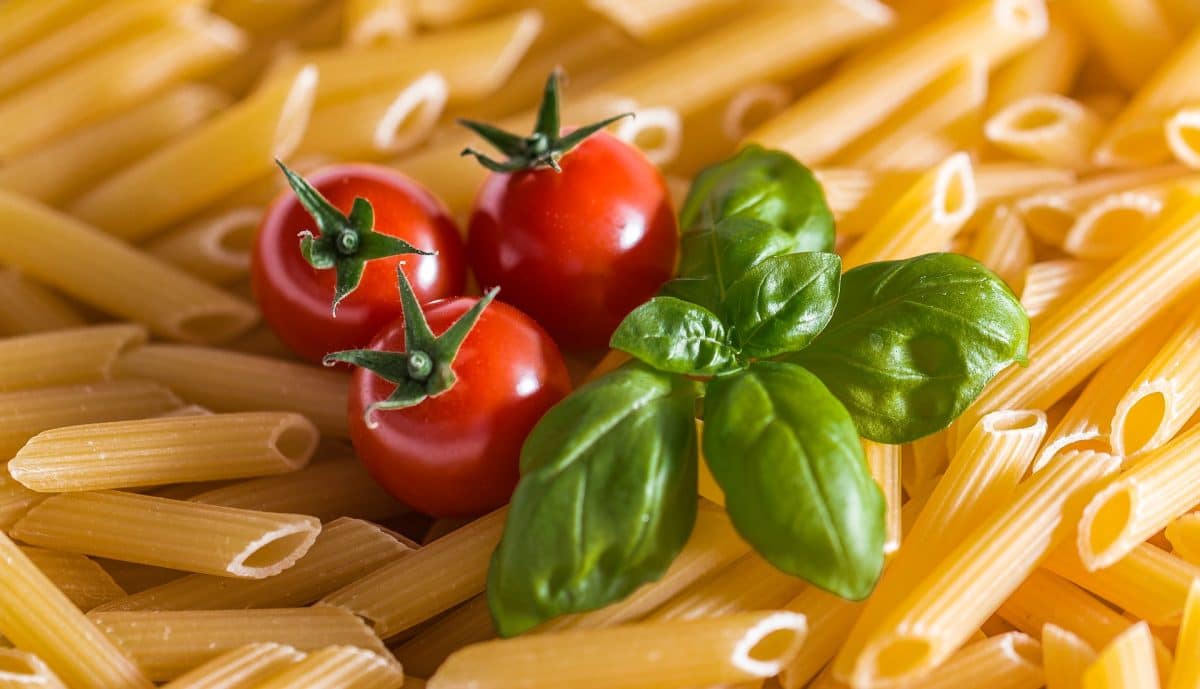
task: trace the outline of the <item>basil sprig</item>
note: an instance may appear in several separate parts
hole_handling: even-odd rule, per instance
[[[905,443],[949,426],[981,392],[991,377],[1010,364],[1026,362],[1029,320],[1016,297],[999,278],[973,259],[947,253],[865,265],[842,275],[840,258],[833,252],[833,219],[813,174],[785,153],[753,147],[698,174],[681,212],[681,256],[678,276],[623,321],[610,343],[638,360],[576,391],[542,419],[524,446],[522,477],[490,575],[489,600],[500,633],[516,634],[558,615],[596,609],[659,577],[683,545],[695,518],[696,449],[692,419],[701,399],[705,421],[701,442],[711,473],[723,490],[731,522],[746,541],[777,568],[841,596],[859,600],[871,592],[883,564],[884,502],[865,464],[859,437],[890,443]]]

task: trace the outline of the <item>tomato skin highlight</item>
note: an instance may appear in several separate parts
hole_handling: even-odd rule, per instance
[[[362,414],[370,404],[387,398],[396,386],[364,368],[354,370],[348,408],[352,443],[369,473],[393,496],[417,510],[436,517],[466,517],[478,515],[506,504],[519,478],[519,455],[526,436],[543,414],[571,390],[564,360],[553,340],[532,319],[507,304],[494,300],[484,311],[462,345],[452,365],[457,381],[447,392],[405,409],[374,411],[375,428],[368,428]],[[439,335],[475,303],[476,298],[457,298],[431,303],[423,309],[434,334]],[[372,350],[403,351],[405,342],[402,318],[386,326],[369,345]]]
[[[315,222],[290,190],[280,195],[266,211],[252,250],[251,274],[253,293],[267,323],[288,347],[304,358],[317,363],[328,352],[365,346],[380,328],[400,316],[401,308],[396,295],[396,264],[401,261],[421,303],[461,294],[466,280],[465,245],[447,209],[427,189],[393,169],[365,164],[345,164],[323,168],[307,178],[336,208],[348,213],[356,196],[366,198],[374,207],[376,231],[402,238],[422,250],[439,252],[436,256],[404,255],[368,261],[358,288],[341,302],[334,318],[330,308],[335,282],[335,271],[314,269],[304,259],[299,248],[299,232],[316,230]]]
[[[468,257],[481,287],[501,286],[499,298],[518,307],[541,324],[567,350],[593,350],[603,348],[624,316],[651,297],[674,273],[678,243],[677,223],[662,174],[639,151],[604,131],[594,134],[560,159],[561,172],[546,168],[529,171],[489,174],[477,195],[469,222]]]

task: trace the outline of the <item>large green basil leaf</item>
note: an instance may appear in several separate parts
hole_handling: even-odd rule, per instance
[[[883,495],[869,473],[855,426],[847,411],[813,374],[794,364],[758,361],[743,371],[711,380],[705,396],[704,455],[715,479],[724,491],[726,508],[737,531],[774,566],[840,596],[858,601],[870,593],[882,569],[885,534]]]
[[[681,237],[678,277],[665,285],[660,293],[695,303],[715,312],[719,312],[729,286],[753,266],[770,257],[790,254],[798,251],[793,237],[776,226],[763,221],[745,217],[731,217],[712,226],[684,233]]]
[[[685,230],[693,230],[711,226],[727,218],[736,216],[756,219],[777,227],[793,237],[795,247],[789,252],[812,251],[832,252],[834,245],[834,220],[825,200],[822,188],[811,172],[787,153],[752,145],[746,147],[735,156],[702,170],[695,178],[680,213],[680,226]]]
[[[488,600],[498,632],[504,636],[516,635],[556,616],[595,609],[625,597],[640,585],[659,578],[683,547],[694,525],[697,506],[697,447],[694,413],[697,385],[682,376],[661,373],[637,364],[626,366],[574,392],[544,415],[526,440],[521,457],[522,478],[513,496],[503,536],[493,556],[488,583]]]
[[[671,297],[655,297],[630,313],[621,323],[611,338],[610,347],[624,351],[662,371],[694,375],[711,375],[739,367],[737,352],[730,343],[729,335],[718,316],[701,306]]]
[[[834,253],[807,252],[769,258],[756,265],[731,284],[726,295],[724,310],[742,356],[749,358],[767,358],[803,349],[815,338],[831,319],[838,297],[841,274],[841,259]]]
[[[1002,280],[977,261],[957,254],[937,253],[904,260],[868,264],[847,272],[843,277],[839,303],[830,324],[810,346],[790,359],[811,369],[848,408],[862,436],[884,443],[905,443],[948,427],[978,396],[994,375],[1014,362],[1026,363],[1029,328],[1028,318],[1016,296]]]

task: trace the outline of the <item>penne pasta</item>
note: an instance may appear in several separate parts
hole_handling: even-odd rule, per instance
[[[1025,284],[1026,272],[1033,263],[1034,255],[1033,245],[1021,219],[1009,205],[997,205],[977,229],[967,254],[986,266],[1004,280],[1016,294],[1021,294]]]
[[[700,25],[711,22],[729,13],[738,4],[733,0],[663,0],[653,3],[644,3],[633,0],[587,0],[588,6],[642,42],[659,43],[670,41],[695,29]]]
[[[387,493],[374,481],[356,458],[349,457],[327,461],[315,462],[302,470],[282,475],[239,482],[202,491],[187,497],[194,502],[270,512],[296,513],[314,516],[324,522],[343,517],[371,520],[382,520],[406,513],[409,509]]]
[[[502,509],[491,513],[391,564],[323,598],[320,604],[345,610],[369,621],[380,638],[389,638],[465,601],[483,591],[492,548],[498,543],[507,511]]]
[[[975,211],[978,206],[974,176],[969,157],[964,153],[956,153],[919,178],[857,243],[843,254],[843,269],[847,270],[872,262],[908,258],[944,249]]]
[[[290,666],[277,675],[259,685],[257,689],[399,689],[405,680],[402,670],[388,654],[381,655],[366,649],[349,646],[330,646],[310,653],[300,662]]]
[[[84,302],[117,316],[142,322],[158,334],[175,339],[206,341],[227,339],[249,328],[257,317],[251,306],[74,219],[17,196],[0,191],[0,223],[6,227],[7,241],[0,245],[0,260],[23,271],[30,276]],[[81,263],[90,266],[88,271],[76,270]]]
[[[1000,373],[955,425],[960,429],[969,428],[985,410],[1017,406],[1048,407],[1075,387],[1143,323],[1154,316],[1195,285],[1200,276],[1189,270],[1168,270],[1163,266],[1189,266],[1194,258],[1200,261],[1200,233],[1194,229],[1200,200],[1193,200],[1170,216],[1126,254],[1070,299],[1034,331],[1030,344],[1030,365],[1025,368],[1012,367]],[[1156,294],[1158,300],[1152,305],[1130,297],[1139,294]]]
[[[1192,582],[1179,632],[1177,647],[1182,651],[1177,654],[1174,667],[1166,684],[1167,689],[1189,689],[1200,685],[1200,655],[1194,651],[1200,647],[1200,582]]]
[[[316,449],[319,433],[315,426],[299,414],[278,412],[250,412],[242,413],[163,417],[66,426],[41,432],[29,440],[8,464],[9,473],[28,488],[41,492],[74,492],[242,478],[292,472],[306,465]]]
[[[847,677],[856,685],[871,682],[900,682],[923,673],[943,662],[999,605],[1032,572],[1049,551],[1066,538],[1077,513],[1073,502],[1094,489],[1095,484],[1118,468],[1117,459],[1097,453],[1073,453],[1064,456],[1020,487],[1012,501],[989,515],[943,559],[872,630]]]
[[[1080,518],[1077,547],[1080,558],[1089,571],[1111,566],[1148,538],[1200,502],[1200,479],[1195,476],[1200,469],[1194,459],[1200,445],[1200,427],[1188,431],[1162,447],[1146,455],[1091,499]]]
[[[82,555],[29,547],[22,547],[22,552],[50,581],[80,609],[86,611],[114,600],[125,597],[126,593],[99,564]]]
[[[901,517],[902,490],[901,477],[901,445],[888,445],[863,439],[862,443],[871,475],[879,486],[885,498],[885,532],[884,553],[892,553],[899,549],[902,530]]]
[[[1167,57],[1178,41],[1178,36],[1155,0],[1070,0],[1066,4],[1109,73],[1126,88],[1132,90],[1144,82]]]
[[[414,29],[413,7],[410,0],[348,0],[344,3],[342,18],[343,43],[350,46],[368,46],[393,43],[410,35]]]
[[[58,28],[67,24],[92,4],[86,0],[61,0],[57,2],[46,2],[42,0],[11,0],[0,7],[0,55],[10,54],[36,41]]]
[[[7,306],[0,314],[0,335],[8,336],[74,328],[85,325],[85,320],[78,310],[59,295],[29,279],[14,270],[0,268],[0,300]]]
[[[124,240],[144,240],[272,169],[273,161],[287,158],[300,144],[309,119],[318,79],[316,68],[307,66],[280,74],[247,98],[190,133],[114,174],[70,205],[72,214]]]
[[[1167,120],[1164,126],[1164,130],[1167,146],[1175,160],[1184,164],[1193,169],[1200,167],[1200,109],[1194,108],[1181,108],[1173,113]]]
[[[1065,94],[1074,83],[1087,54],[1087,46],[1073,19],[1061,4],[1048,4],[1048,24],[1046,33],[1026,50],[998,69],[988,83],[988,112],[993,113],[1018,100],[1034,94]]]
[[[486,596],[481,594],[421,627],[417,635],[393,650],[407,674],[423,677],[431,677],[451,654],[464,647],[496,638],[497,634],[493,624]],[[407,679],[405,686],[410,686]]]
[[[708,618],[755,610],[780,608],[796,597],[804,587],[803,581],[780,571],[755,553],[749,553],[724,568],[697,582],[652,612],[647,620],[682,620]]]
[[[216,213],[185,225],[153,240],[145,246],[149,253],[204,281],[216,284],[227,284],[246,277],[250,271],[251,249],[264,211],[258,207],[237,207]]]
[[[1043,666],[1046,689],[1083,689],[1082,679],[1084,671],[1096,658],[1096,651],[1086,642],[1074,634],[1053,624],[1048,623],[1043,627],[1042,638]]]
[[[115,364],[115,375],[120,378],[139,378],[159,381],[186,400],[219,412],[262,411],[280,410],[296,412],[311,420],[322,432],[341,437],[349,436],[344,403],[348,396],[349,376],[343,372],[267,357],[193,346],[153,344],[136,348],[124,353]]]
[[[48,548],[218,576],[257,579],[272,576],[292,566],[308,551],[320,531],[320,521],[308,516],[257,512],[112,491],[53,495],[32,508],[12,528],[13,536],[27,543]],[[102,532],[88,527],[99,520],[107,525]]]
[[[779,676],[780,684],[786,689],[800,689],[808,684],[834,656],[862,610],[862,604],[845,600],[810,585],[785,608],[804,615],[808,623],[810,636],[795,657],[784,667]]]
[[[414,4],[414,11],[421,24],[436,27],[442,27],[455,24],[487,15],[502,6],[501,0],[412,0]]]
[[[245,48],[245,37],[233,26],[194,7],[185,7],[175,14],[171,26],[117,45],[4,99],[0,104],[0,125],[7,133],[0,145],[0,155],[6,158],[27,153],[76,129],[111,117],[174,84],[205,73],[232,59]]]
[[[297,150],[297,155],[323,155],[341,159],[374,159],[403,152],[423,142],[433,131],[447,103],[449,88],[445,79],[437,72],[428,72],[403,81],[400,87],[362,95],[349,100],[331,103],[316,110]]]
[[[284,670],[302,661],[306,655],[292,647],[276,643],[265,642],[248,644],[226,652],[199,666],[165,685],[169,689],[255,689],[264,681],[276,676]]]
[[[185,576],[185,572],[121,561],[101,558],[90,558],[100,564],[105,571],[117,582],[119,586],[129,594],[134,594],[139,592]]]
[[[901,473],[902,485],[909,496],[928,496],[939,478],[945,471],[950,461],[944,431],[911,442],[902,452],[902,469]]]
[[[1063,238],[1062,247],[1064,251],[1084,259],[1113,259],[1123,254],[1160,218],[1164,208],[1164,202],[1156,192],[1139,190],[1108,195],[1089,205],[1075,220]]]
[[[1103,122],[1100,116],[1078,101],[1056,94],[1033,94],[1013,101],[990,117],[984,127],[985,137],[992,145],[1022,159],[1083,170],[1089,166],[1091,151],[1102,130]]]
[[[711,619],[637,624],[617,628],[532,635],[472,645],[452,655],[427,683],[431,689],[452,689],[456,688],[497,689],[545,686],[547,682],[562,682],[579,688],[628,689],[657,687],[667,683],[673,686],[706,686],[737,682],[774,675],[798,651],[807,630],[803,616],[784,610],[741,614]]]
[[[921,679],[918,685],[924,689],[959,689],[963,687],[987,687],[995,689],[1040,689],[1044,684],[1042,666],[1042,648],[1038,641],[1020,632],[1009,632],[976,641],[965,646],[957,652],[944,664]]]
[[[98,610],[206,610],[297,607],[306,605],[409,553],[412,548],[376,525],[356,519],[339,518],[325,525],[310,549],[288,569],[266,579],[231,581],[227,578],[198,574],[190,575],[93,607]]]
[[[68,689],[55,673],[35,654],[12,648],[0,648],[0,688],[7,689]]]
[[[119,324],[95,326],[32,334],[0,340],[0,391],[10,391],[103,380],[111,377],[115,361],[121,352],[145,342],[148,333],[141,326]]]
[[[48,496],[31,491],[9,476],[7,468],[0,468],[0,532],[7,533],[16,522],[32,507]]]
[[[319,4],[319,0],[273,0],[267,3],[260,0],[212,0],[212,8],[215,13],[251,31],[259,32],[294,21]]]
[[[195,85],[185,85],[99,123],[78,130],[50,144],[9,160],[0,169],[0,187],[57,206],[107,175],[145,155],[208,118],[228,104],[227,98],[215,90]]]
[[[1131,627],[1108,646],[1100,651],[1096,659],[1083,673],[1083,688],[1088,689],[1117,689],[1137,687],[1141,689],[1157,689],[1160,685],[1157,669],[1155,665],[1153,639],[1148,625],[1143,621]]]
[[[860,56],[778,116],[750,135],[748,139],[768,147],[784,149],[809,164],[821,164],[889,116],[917,91],[966,55],[975,53],[991,68],[1025,48],[1045,34],[1048,22],[1043,2],[1018,0],[973,0],[921,27]]]
[[[388,652],[366,624],[352,614],[336,609],[317,607],[249,610],[158,611],[112,611],[91,613],[88,617],[112,640],[128,652],[151,680],[162,681],[177,678],[225,653],[253,643],[276,643],[307,652],[330,646],[353,646],[384,655]]]
[[[1200,565],[1200,513],[1190,513],[1180,517],[1166,527],[1166,537],[1171,546],[1173,553],[1193,564]]]
[[[1151,623],[1171,626],[1178,625],[1184,611],[1190,586],[1193,580],[1200,576],[1200,568],[1149,543],[1143,543],[1121,559],[1103,569],[1089,571],[1069,549],[1061,549],[1050,556],[1045,564],[1048,569],[1132,614]]]
[[[1153,357],[1147,359],[1144,367],[1126,382],[1124,394],[1115,406],[1112,421],[1114,450],[1120,455],[1133,457],[1158,448],[1173,438],[1200,407],[1200,312],[1192,308],[1193,313],[1173,323],[1176,327]]]
[[[72,689],[149,689],[153,687],[134,662],[121,651],[120,645],[100,635],[86,616],[66,597],[6,535],[0,533],[0,558],[6,565],[0,569],[0,633],[21,649],[37,655]]]
[[[1067,259],[1057,259],[1033,263],[1027,268],[1021,298],[1022,305],[1034,326],[1043,321],[1050,315],[1055,313],[1075,295],[1098,278],[1108,266],[1104,263]]]

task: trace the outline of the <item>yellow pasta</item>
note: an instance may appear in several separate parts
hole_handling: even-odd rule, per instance
[[[974,178],[969,157],[962,152],[952,156],[919,178],[856,244],[843,254],[843,269],[848,270],[870,262],[907,258],[943,249],[977,209],[978,203]]]
[[[652,3],[639,2],[635,0],[588,0],[587,5],[595,10],[641,41],[648,42],[665,42],[685,34],[699,25],[717,19],[737,6],[736,0],[662,0]]]
[[[0,392],[102,380],[111,378],[114,363],[121,352],[144,342],[147,337],[146,329],[135,325],[103,325],[27,335],[0,340]]]
[[[988,84],[989,111],[993,113],[1019,99],[1038,93],[1066,93],[1074,82],[1086,56],[1086,45],[1073,19],[1061,4],[1049,4],[1048,9],[1048,26],[1045,35],[998,70]]]
[[[42,0],[11,0],[0,7],[0,55],[10,54],[25,46],[35,42],[46,35],[68,23],[92,5],[88,0],[63,0],[59,2],[46,2]]]
[[[74,215],[125,240],[139,240],[147,238],[272,169],[274,159],[285,159],[298,147],[308,123],[318,79],[317,69],[307,66],[281,74],[261,87],[256,93],[188,134],[116,173],[69,206]]]
[[[27,543],[49,548],[217,576],[259,579],[279,573],[296,563],[309,549],[320,531],[320,521],[308,516],[257,512],[120,492],[102,491],[54,495],[32,507],[12,529],[13,536]],[[102,532],[88,527],[98,522],[106,525]]]
[[[501,509],[481,518],[397,561],[322,599],[321,605],[345,609],[369,621],[381,638],[391,637],[458,604],[483,591],[491,552],[499,540],[507,510]]]
[[[910,497],[917,496],[926,496],[931,492],[939,477],[945,472],[950,460],[944,431],[911,442],[902,452],[902,465],[901,478],[903,487]]]
[[[340,518],[325,525],[310,549],[292,566],[278,574],[264,579],[236,581],[208,575],[189,575],[102,605],[92,606],[99,610],[200,610],[298,607],[306,605],[409,553],[411,548],[376,525],[355,519]]]
[[[35,654],[11,648],[0,648],[0,689],[68,689],[51,669]]]
[[[756,554],[751,553],[696,583],[652,612],[647,619],[654,620],[679,620],[707,618],[754,610],[779,608],[795,598],[804,587],[803,581],[780,571]]]
[[[986,415],[973,430],[950,463],[946,473],[937,484],[906,537],[904,545],[890,563],[834,663],[835,676],[850,678],[858,670],[867,642],[883,622],[926,577],[930,576],[937,564],[953,552],[983,519],[1013,499],[1020,480],[1025,474],[1046,431],[1045,416],[1039,412],[1003,411]]]
[[[1069,449],[1094,449],[1114,452],[1118,457],[1127,454],[1117,447],[1114,413],[1118,407],[1121,397],[1141,370],[1155,357],[1169,337],[1178,321],[1177,313],[1173,310],[1149,323],[1132,339],[1131,343],[1107,361],[1090,380],[1080,395],[1049,435],[1033,467],[1034,472],[1039,470],[1059,454]]]
[[[258,685],[258,689],[399,689],[404,682],[404,675],[398,664],[387,654],[380,655],[372,651],[351,646],[331,646],[309,653],[307,657],[268,680]]]
[[[987,140],[997,147],[1022,159],[1079,169],[1089,167],[1092,147],[1102,131],[1103,121],[1100,116],[1078,101],[1056,94],[1034,94],[1016,100],[997,112],[987,121],[984,130]]]
[[[1148,543],[1142,543],[1120,560],[1105,568],[1089,572],[1069,549],[1061,549],[1053,553],[1046,563],[1047,568],[1129,613],[1154,624],[1177,626],[1182,616],[1190,586],[1193,580],[1200,576],[1200,568]]]
[[[133,594],[160,585],[172,580],[186,576],[185,572],[121,561],[99,558],[91,558],[99,563],[102,567],[126,593]]]
[[[82,555],[29,547],[25,547],[21,550],[37,568],[65,595],[80,609],[86,611],[101,605],[124,597],[126,593],[100,565]]]
[[[1187,39],[1168,55],[1164,50],[1171,47],[1170,43],[1154,47],[1153,51],[1142,56],[1154,59],[1154,74],[1147,80],[1138,82],[1133,100],[1122,110],[1108,128],[1094,153],[1095,163],[1106,166],[1155,164],[1166,161],[1171,156],[1164,134],[1164,125],[1180,108],[1195,105],[1200,93],[1191,77],[1200,61],[1200,33],[1192,32]]]
[[[902,487],[901,482],[901,446],[878,443],[864,439],[862,443],[871,475],[879,485],[885,498],[885,532],[884,553],[892,553],[899,549],[902,529],[901,518]]]
[[[0,269],[0,300],[7,305],[0,313],[0,334],[7,336],[73,328],[85,325],[85,320],[78,310],[57,294],[25,277],[15,270]]]
[[[165,685],[168,689],[255,689],[262,682],[275,676],[304,659],[305,654],[292,647],[276,643],[266,642],[248,644],[222,654],[188,672]]]
[[[1164,131],[1167,145],[1174,159],[1194,169],[1200,166],[1200,109],[1194,108],[1181,108],[1173,113],[1167,120],[1164,126]]]
[[[1055,313],[1076,294],[1097,279],[1107,267],[1106,263],[1066,259],[1058,259],[1033,263],[1027,268],[1020,302],[1034,325],[1045,320],[1047,316]]]
[[[1167,689],[1193,689],[1200,685],[1200,653],[1195,652],[1200,649],[1200,581],[1192,582],[1179,632],[1176,661],[1166,685]]]
[[[1000,373],[955,426],[960,429],[969,428],[984,410],[1029,406],[1043,409],[1058,400],[1092,371],[1143,323],[1195,285],[1200,277],[1190,266],[1200,259],[1200,232],[1195,228],[1200,221],[1200,197],[1191,201],[1169,217],[1125,255],[1052,314],[1031,337],[1029,354],[1030,364],[1025,368],[1012,367]],[[1156,294],[1153,306],[1132,296],[1141,294]]]
[[[1166,527],[1166,536],[1175,554],[1196,565],[1200,565],[1200,513],[1191,513],[1180,517]]]
[[[452,653],[466,646],[496,638],[497,634],[493,624],[486,594],[481,594],[421,627],[416,636],[393,650],[407,674],[423,677],[430,677]]]
[[[1106,567],[1121,559],[1141,543],[1200,502],[1200,463],[1193,460],[1200,447],[1200,428],[1194,428],[1160,448],[1147,454],[1090,500],[1080,519],[1077,547],[1082,562],[1090,570]]]
[[[227,652],[255,643],[274,643],[292,647],[299,651],[313,651],[329,646],[347,645],[362,648],[384,655],[388,652],[363,621],[342,610],[317,607],[249,610],[159,611],[113,611],[92,613],[88,616],[106,635],[129,653],[148,676],[155,681],[174,679]]]
[[[784,608],[801,614],[807,619],[809,635],[799,652],[781,671],[779,679],[784,689],[799,689],[809,683],[834,656],[862,610],[862,604],[843,599],[814,587],[808,587]]]
[[[6,241],[0,245],[0,260],[21,270],[30,276],[80,300],[120,317],[143,322],[158,334],[175,339],[206,341],[227,339],[249,328],[257,316],[251,306],[78,221],[15,195],[0,191],[0,222],[6,229]],[[89,271],[77,270],[83,264],[89,265]]]
[[[446,80],[437,72],[427,72],[403,81],[398,88],[389,88],[318,108],[313,114],[311,122],[297,151],[297,155],[324,155],[344,159],[375,159],[400,153],[424,141],[432,132],[447,102],[449,90]]]
[[[236,56],[245,47],[245,37],[232,25],[192,7],[185,7],[177,13],[171,26],[118,45],[11,96],[0,102],[0,125],[7,133],[0,145],[0,156],[7,157],[26,153],[75,129],[112,116],[170,85],[211,70]]]
[[[54,672],[74,689],[149,689],[153,686],[140,672],[138,666],[111,641],[98,632],[84,615],[35,565],[6,535],[0,533],[0,558],[6,565],[0,569],[0,633],[20,648],[38,655]]]
[[[1004,280],[1016,294],[1020,294],[1024,288],[1026,273],[1034,258],[1033,245],[1019,216],[1008,205],[997,205],[977,229],[967,254],[982,263]]]
[[[973,642],[963,647],[941,666],[919,680],[917,684],[904,686],[919,686],[923,689],[960,689],[964,687],[987,687],[995,689],[1039,689],[1043,686],[1042,649],[1038,641],[1020,632],[1009,632]]]
[[[391,43],[408,36],[413,30],[413,9],[411,0],[347,0],[344,5],[342,18],[344,42],[352,46],[366,46]]]
[[[542,634],[472,645],[452,655],[427,684],[430,689],[449,689],[472,687],[479,689],[500,689],[544,686],[548,683],[563,683],[583,689],[648,689],[669,684],[673,686],[705,686],[743,681],[773,675],[796,653],[803,641],[806,630],[804,617],[790,612],[767,611],[700,620],[648,623],[606,629]]]
[[[227,284],[247,276],[250,268],[250,255],[254,237],[257,233],[263,210],[257,207],[236,207],[190,223],[151,241],[146,246],[149,253],[203,280],[217,284]]]
[[[919,675],[936,666],[970,635],[1038,565],[1040,559],[1067,536],[1076,511],[1068,502],[1072,496],[1088,492],[1101,478],[1117,469],[1117,459],[1096,453],[1073,453],[1064,456],[1020,487],[1012,502],[993,512],[923,578],[869,635],[848,677],[854,684],[876,681],[899,681]]]
[[[1042,638],[1043,661],[1046,689],[1083,689],[1082,679],[1084,671],[1096,658],[1096,652],[1090,645],[1074,634],[1053,624],[1046,624],[1043,629]]]
[[[1160,685],[1158,673],[1155,663],[1152,636],[1148,626],[1143,621],[1132,627],[1099,652],[1096,660],[1084,671],[1082,686],[1086,689],[1157,689]]]
[[[765,146],[784,149],[810,165],[823,162],[890,115],[915,92],[949,67],[953,62],[970,54],[977,54],[992,68],[1045,34],[1048,24],[1042,2],[1015,0],[973,0],[925,25],[861,56],[747,138]]]
[[[1112,421],[1114,451],[1125,456],[1134,456],[1160,447],[1173,437],[1200,407],[1200,311],[1193,310],[1193,314],[1175,322],[1177,326],[1153,358],[1148,360],[1144,368],[1128,381],[1125,392],[1116,405]]]
[[[1062,240],[1062,248],[1073,255],[1087,259],[1110,259],[1118,257],[1136,243],[1137,239],[1159,219],[1164,209],[1164,204],[1159,194],[1149,190],[1138,190],[1108,195],[1089,205],[1075,220]]]
[[[0,532],[8,532],[11,528],[29,509],[48,496],[31,491],[9,476],[6,468],[0,470]]]
[[[124,353],[115,364],[116,377],[155,380],[164,384],[186,400],[222,412],[283,410],[300,413],[317,425],[322,432],[341,437],[349,436],[345,406],[349,390],[349,376],[343,372],[267,357],[193,346],[151,344]]]
[[[503,5],[502,0],[412,0],[414,4],[414,10],[421,24],[437,27],[447,26],[483,16],[494,11]]]

